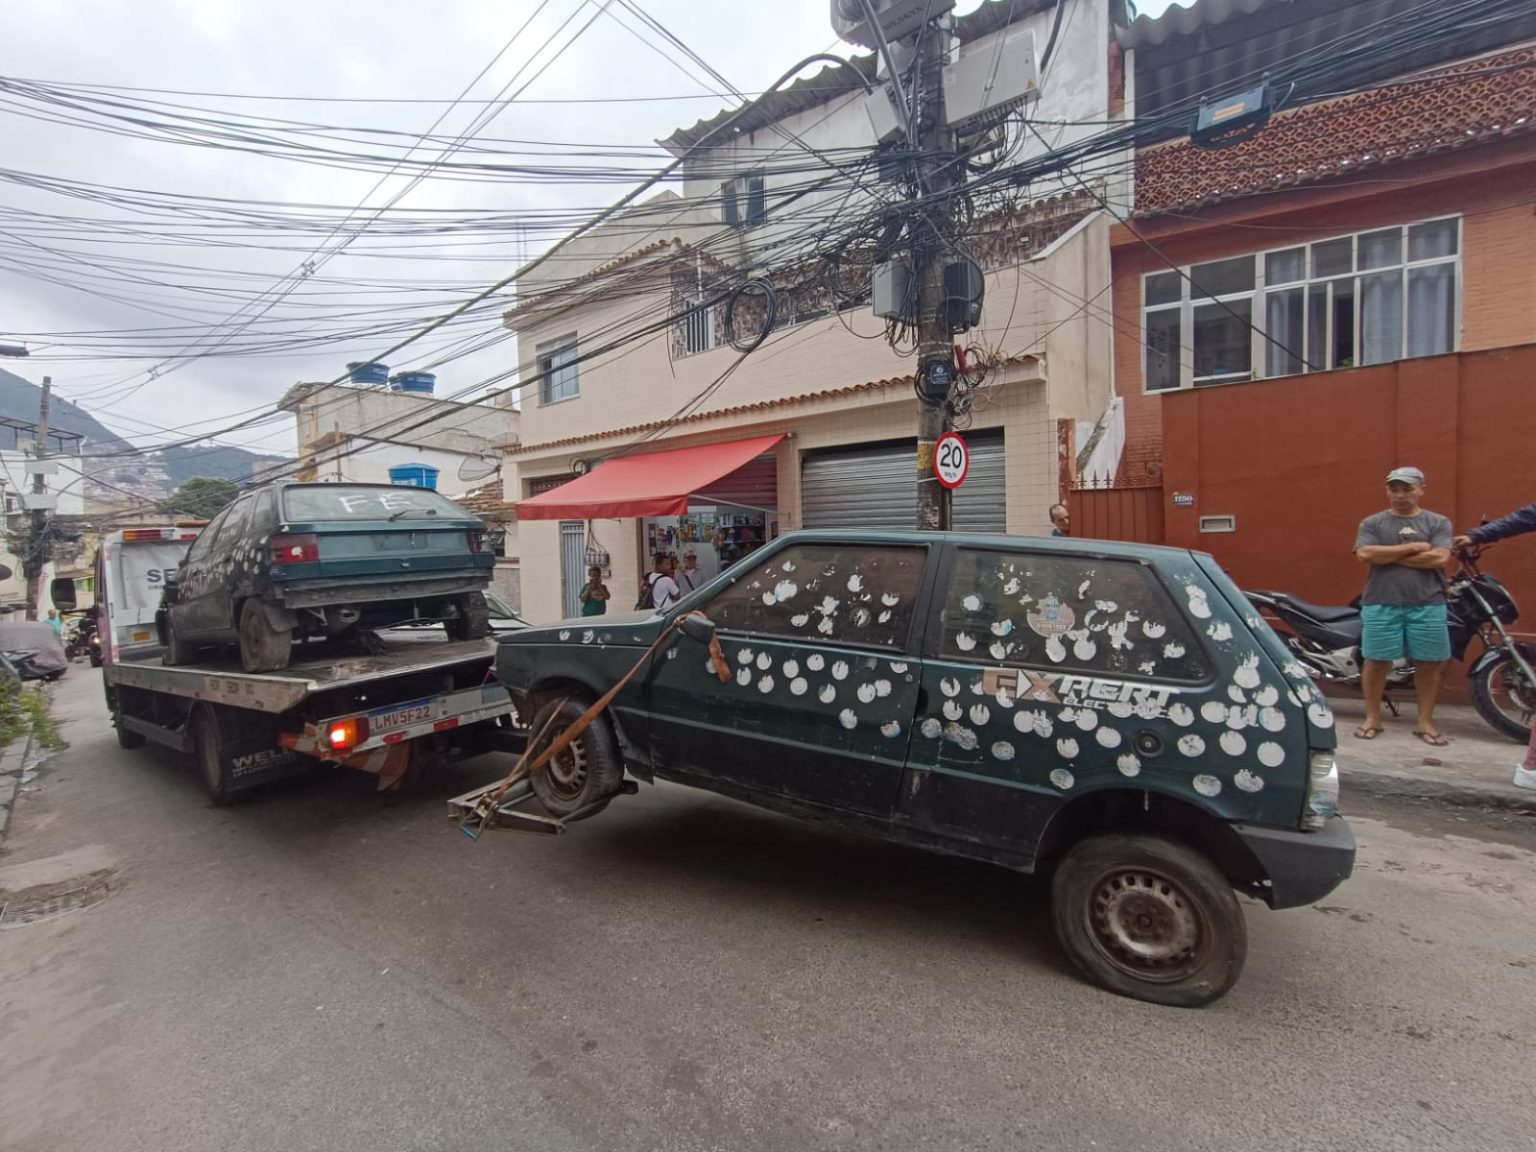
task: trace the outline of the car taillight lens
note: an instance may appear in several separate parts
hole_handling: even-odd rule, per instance
[[[329,750],[335,753],[346,753],[366,740],[368,735],[368,727],[366,718],[352,718],[332,722],[327,729],[326,740]]]
[[[270,561],[276,565],[316,562],[319,558],[319,549],[318,538],[313,535],[274,535],[268,539],[267,545]]]
[[[484,551],[487,543],[487,534],[480,530],[472,530],[467,533],[469,551],[474,554],[478,554]]]
[[[1309,774],[1307,800],[1302,814],[1301,827],[1307,831],[1321,831],[1329,818],[1338,814],[1340,783],[1335,755],[1332,750],[1313,750],[1308,758]]]

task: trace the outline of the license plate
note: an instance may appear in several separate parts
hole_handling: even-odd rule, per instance
[[[369,714],[369,730],[373,733],[383,732],[402,728],[434,718],[436,710],[434,704],[429,702],[407,705],[396,709]]]

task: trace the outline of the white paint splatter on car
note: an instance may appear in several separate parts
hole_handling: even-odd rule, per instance
[[[856,727],[858,722],[857,714],[850,708],[846,708],[839,713],[839,721],[844,728],[850,730]]]
[[[961,690],[961,684],[956,678],[946,677],[940,681],[940,689],[943,695],[952,698],[958,696]]]
[[[1286,718],[1283,712],[1276,708],[1265,708],[1260,710],[1258,719],[1261,726],[1269,732],[1280,732],[1286,727]]]
[[[881,595],[881,602],[885,607],[892,608],[899,604],[901,597],[896,593],[888,592]]]
[[[738,684],[744,687],[748,686],[752,683],[753,677],[752,671],[748,668],[742,668],[737,671],[736,679]]]
[[[1074,643],[1073,653],[1077,660],[1084,662],[1092,660],[1097,651],[1097,646],[1094,640],[1085,634],[1078,636]]]
[[[737,653],[736,657],[738,662],[743,665],[748,665],[753,662],[755,655],[754,651],[749,648],[741,648]]]
[[[1015,702],[1014,698],[1005,686],[999,685],[995,698],[997,705],[1005,709],[1009,709],[1013,707]]]
[[[897,738],[901,733],[902,729],[899,722],[893,720],[882,723],[880,731],[884,737],[891,738]]]
[[[773,691],[775,683],[772,677],[765,675],[758,682],[758,688],[761,693],[767,694]]]
[[[831,670],[831,674],[834,680],[841,681],[847,678],[849,671],[849,665],[845,662],[840,660],[833,663]]]
[[[1259,687],[1254,693],[1252,698],[1254,703],[1262,707],[1270,707],[1277,703],[1279,696],[1279,690],[1272,684],[1266,684]]]
[[[803,696],[808,690],[808,681],[802,677],[797,677],[790,681],[789,689],[792,694],[796,696]]]
[[[890,665],[890,671],[894,674],[900,675],[908,671],[908,664],[904,662],[894,661]]]
[[[1207,629],[1207,634],[1210,638],[1219,642],[1231,641],[1233,633],[1230,624],[1226,621],[1214,621]]]
[[[1052,635],[1046,640],[1046,654],[1052,662],[1059,663],[1065,660],[1067,652],[1059,636]]]
[[[1239,790],[1249,793],[1256,793],[1262,790],[1264,786],[1264,781],[1262,777],[1247,769],[1241,769],[1234,776],[1233,782]]]
[[[1285,753],[1283,748],[1279,743],[1272,741],[1267,741],[1260,744],[1257,750],[1257,758],[1262,765],[1267,768],[1277,768],[1285,761]]]
[[[765,671],[771,668],[773,663],[771,655],[765,652],[758,655],[756,661],[756,665],[759,670]]]
[[[569,640],[571,633],[569,630],[561,630],[558,634],[558,639],[563,642]]]
[[[1170,659],[1177,659],[1183,657],[1186,650],[1181,643],[1171,641],[1164,645],[1162,652],[1164,657]]]
[[[973,705],[970,709],[969,714],[972,723],[979,727],[983,727],[990,721],[991,715],[990,711],[986,705],[978,703]]]
[[[1097,729],[1095,736],[1096,741],[1103,747],[1107,749],[1113,749],[1119,747],[1122,742],[1122,735],[1118,730],[1107,726],[1103,726]]]
[[[1247,745],[1245,737],[1237,731],[1228,730],[1221,735],[1219,742],[1220,746],[1225,753],[1234,757],[1240,756],[1245,753]]]
[[[943,727],[939,720],[932,717],[924,719],[921,723],[919,729],[923,736],[930,739],[937,739],[942,733]]]
[[[773,593],[776,601],[782,603],[794,598],[799,593],[799,586],[791,581],[782,581],[774,587]]]
[[[1141,762],[1139,757],[1132,753],[1120,754],[1116,761],[1117,768],[1125,777],[1134,777],[1140,774],[1141,768]]]
[[[1114,717],[1118,719],[1127,719],[1135,714],[1135,704],[1131,701],[1117,700],[1107,704],[1107,711]]]
[[[1168,708],[1168,717],[1176,726],[1187,727],[1194,723],[1195,717],[1194,711],[1187,705],[1182,703],[1176,703]]]
[[[1250,652],[1241,660],[1233,678],[1236,685],[1246,689],[1253,689],[1258,687],[1261,679],[1258,669],[1260,658],[1257,652]]]
[[[1005,637],[1014,631],[1014,624],[1012,620],[1007,618],[995,622],[990,625],[990,630],[994,636],[1000,637]]]
[[[1206,774],[1200,774],[1193,777],[1192,785],[1195,791],[1205,797],[1212,798],[1220,794],[1222,787],[1220,779],[1212,775]]]
[[[1056,744],[1057,752],[1063,759],[1072,760],[1079,755],[1079,745],[1075,739],[1067,737],[1057,740]]]
[[[982,607],[982,600],[980,596],[972,593],[965,596],[962,601],[962,605],[966,611],[973,612],[979,611]]]
[[[961,632],[956,634],[955,639],[955,644],[958,649],[964,652],[969,652],[975,649],[977,640],[967,632]]]
[[[1091,578],[1081,582],[1077,590],[1077,600],[1084,600],[1091,585]]]
[[[860,702],[867,704],[873,702],[876,697],[876,692],[873,684],[867,683],[860,684],[856,690],[856,695]]]
[[[945,726],[944,737],[962,749],[968,751],[976,749],[979,743],[974,731],[954,723]]]
[[[1014,746],[1008,741],[996,741],[991,747],[992,756],[999,761],[1012,761],[1015,756]]]
[[[958,721],[963,717],[964,711],[961,705],[953,700],[947,700],[942,706],[941,711],[945,718],[952,721]]]
[[[874,687],[877,698],[885,698],[891,695],[892,690],[892,686],[889,680],[883,679],[879,679],[874,682]]]
[[[1205,751],[1206,746],[1202,737],[1197,734],[1189,733],[1180,737],[1177,743],[1178,750],[1187,757],[1196,757],[1202,755]]]
[[[802,613],[791,616],[791,622],[794,627],[804,627],[809,621],[809,613]]]
[[[1156,666],[1155,661],[1148,660],[1143,662],[1138,666],[1138,670],[1144,675],[1151,676],[1155,674],[1156,670]]]
[[[807,668],[814,672],[819,672],[825,667],[825,660],[823,655],[819,653],[812,653],[807,657],[806,662]]]
[[[1326,703],[1319,701],[1310,705],[1307,710],[1307,716],[1312,725],[1319,728],[1331,728],[1335,722],[1332,710]]]
[[[1155,640],[1161,638],[1166,632],[1166,626],[1161,623],[1148,620],[1142,624],[1142,632],[1147,638]]]
[[[1094,709],[1080,709],[1075,719],[1076,727],[1085,732],[1093,731],[1098,725],[1099,719],[1098,714]]]
[[[1212,724],[1224,723],[1227,715],[1227,706],[1216,700],[1207,700],[1201,707],[1200,712],[1202,719]]]
[[[818,698],[823,704],[832,704],[836,699],[836,690],[832,685],[828,684],[819,689]]]
[[[1052,785],[1063,791],[1070,790],[1075,784],[1075,778],[1071,772],[1065,768],[1056,768],[1048,775]]]
[[[781,672],[788,678],[793,678],[798,676],[800,671],[798,661],[792,658],[783,662],[781,666]]]
[[[1194,584],[1186,584],[1185,589],[1189,610],[1192,616],[1202,619],[1211,617],[1211,612],[1205,591]]]

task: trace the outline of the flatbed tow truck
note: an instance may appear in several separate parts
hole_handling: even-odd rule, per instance
[[[381,789],[396,786],[412,768],[495,750],[519,751],[524,743],[508,693],[493,677],[494,640],[448,641],[440,628],[401,628],[315,644],[311,660],[301,648],[293,665],[279,672],[245,673],[236,657],[190,666],[167,667],[155,617],[162,588],[197,534],[195,526],[132,528],[105,536],[96,560],[97,622],[102,641],[104,693],[119,745],[131,749],[153,742],[196,757],[205,788],[218,806],[255,786],[302,773],[319,762],[335,763],[377,774]],[[74,582],[60,579],[53,585],[54,603],[64,610],[74,607]]]

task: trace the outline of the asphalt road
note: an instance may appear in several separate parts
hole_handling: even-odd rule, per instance
[[[0,933],[0,1147],[33,1152],[171,1150],[746,1149],[1487,1150],[1536,1147],[1536,818],[1350,804],[1362,850],[1357,876],[1321,906],[1279,914],[1251,905],[1248,970],[1231,996],[1203,1011],[1166,1010],[1110,996],[1078,981],[1053,943],[1040,885],[1005,872],[810,827],[682,788],[648,788],[558,839],[501,831],[472,844],[446,820],[443,799],[497,774],[496,760],[464,765],[399,798],[377,796],[363,775],[324,773],[221,811],[209,806],[190,767],[154,749],[120,753],[105,722],[96,674],[76,666],[56,697],[70,743],[18,803],[0,883],[39,882],[110,867],[112,894],[93,908]]]

